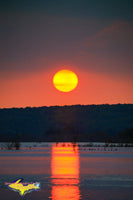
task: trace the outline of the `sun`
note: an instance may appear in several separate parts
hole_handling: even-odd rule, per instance
[[[76,74],[73,72],[69,70],[65,69],[59,71],[54,75],[53,79],[53,83],[56,89],[62,92],[69,92],[73,90],[77,87],[78,82],[78,78]]]

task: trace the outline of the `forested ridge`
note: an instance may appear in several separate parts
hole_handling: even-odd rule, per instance
[[[11,108],[9,109],[5,108],[0,110],[0,142],[11,141],[15,140],[18,141],[78,141],[93,142],[91,141],[104,142],[133,142],[133,104],[114,104],[112,105],[105,104],[101,105],[83,105],[61,106],[41,107]]]

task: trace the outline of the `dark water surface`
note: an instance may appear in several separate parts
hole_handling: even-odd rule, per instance
[[[104,151],[101,149],[79,149],[78,147],[74,147],[68,143],[63,144],[65,145],[60,144],[59,143],[57,147],[55,144],[50,144],[46,147],[38,147],[29,149],[23,148],[18,151],[12,150],[0,150],[0,200],[43,200],[47,199],[56,200],[89,200],[129,200],[133,199],[133,153],[132,149],[127,150],[118,149],[118,151],[109,150]],[[7,183],[11,183],[20,178],[23,178],[23,182],[31,183],[32,182],[40,182],[41,189],[37,191],[33,191],[22,196],[17,192],[13,191],[8,188]]]

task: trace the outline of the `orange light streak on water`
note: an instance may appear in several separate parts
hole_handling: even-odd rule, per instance
[[[66,147],[59,147],[53,146],[52,149],[52,159],[51,163],[52,183],[52,200],[63,200],[61,199],[70,200],[79,200],[80,198],[79,185],[78,187],[79,181],[79,158],[78,149],[75,148],[75,151],[72,146]]]

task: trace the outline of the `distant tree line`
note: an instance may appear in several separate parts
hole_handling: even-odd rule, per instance
[[[87,142],[120,142],[133,143],[133,104],[121,104],[111,105],[105,104],[103,105],[90,105],[82,106],[84,105],[62,106],[40,107],[29,108],[31,107],[22,108],[0,109],[0,142],[17,142],[28,141],[26,142],[34,141],[59,142],[63,141],[70,142],[80,141]]]

